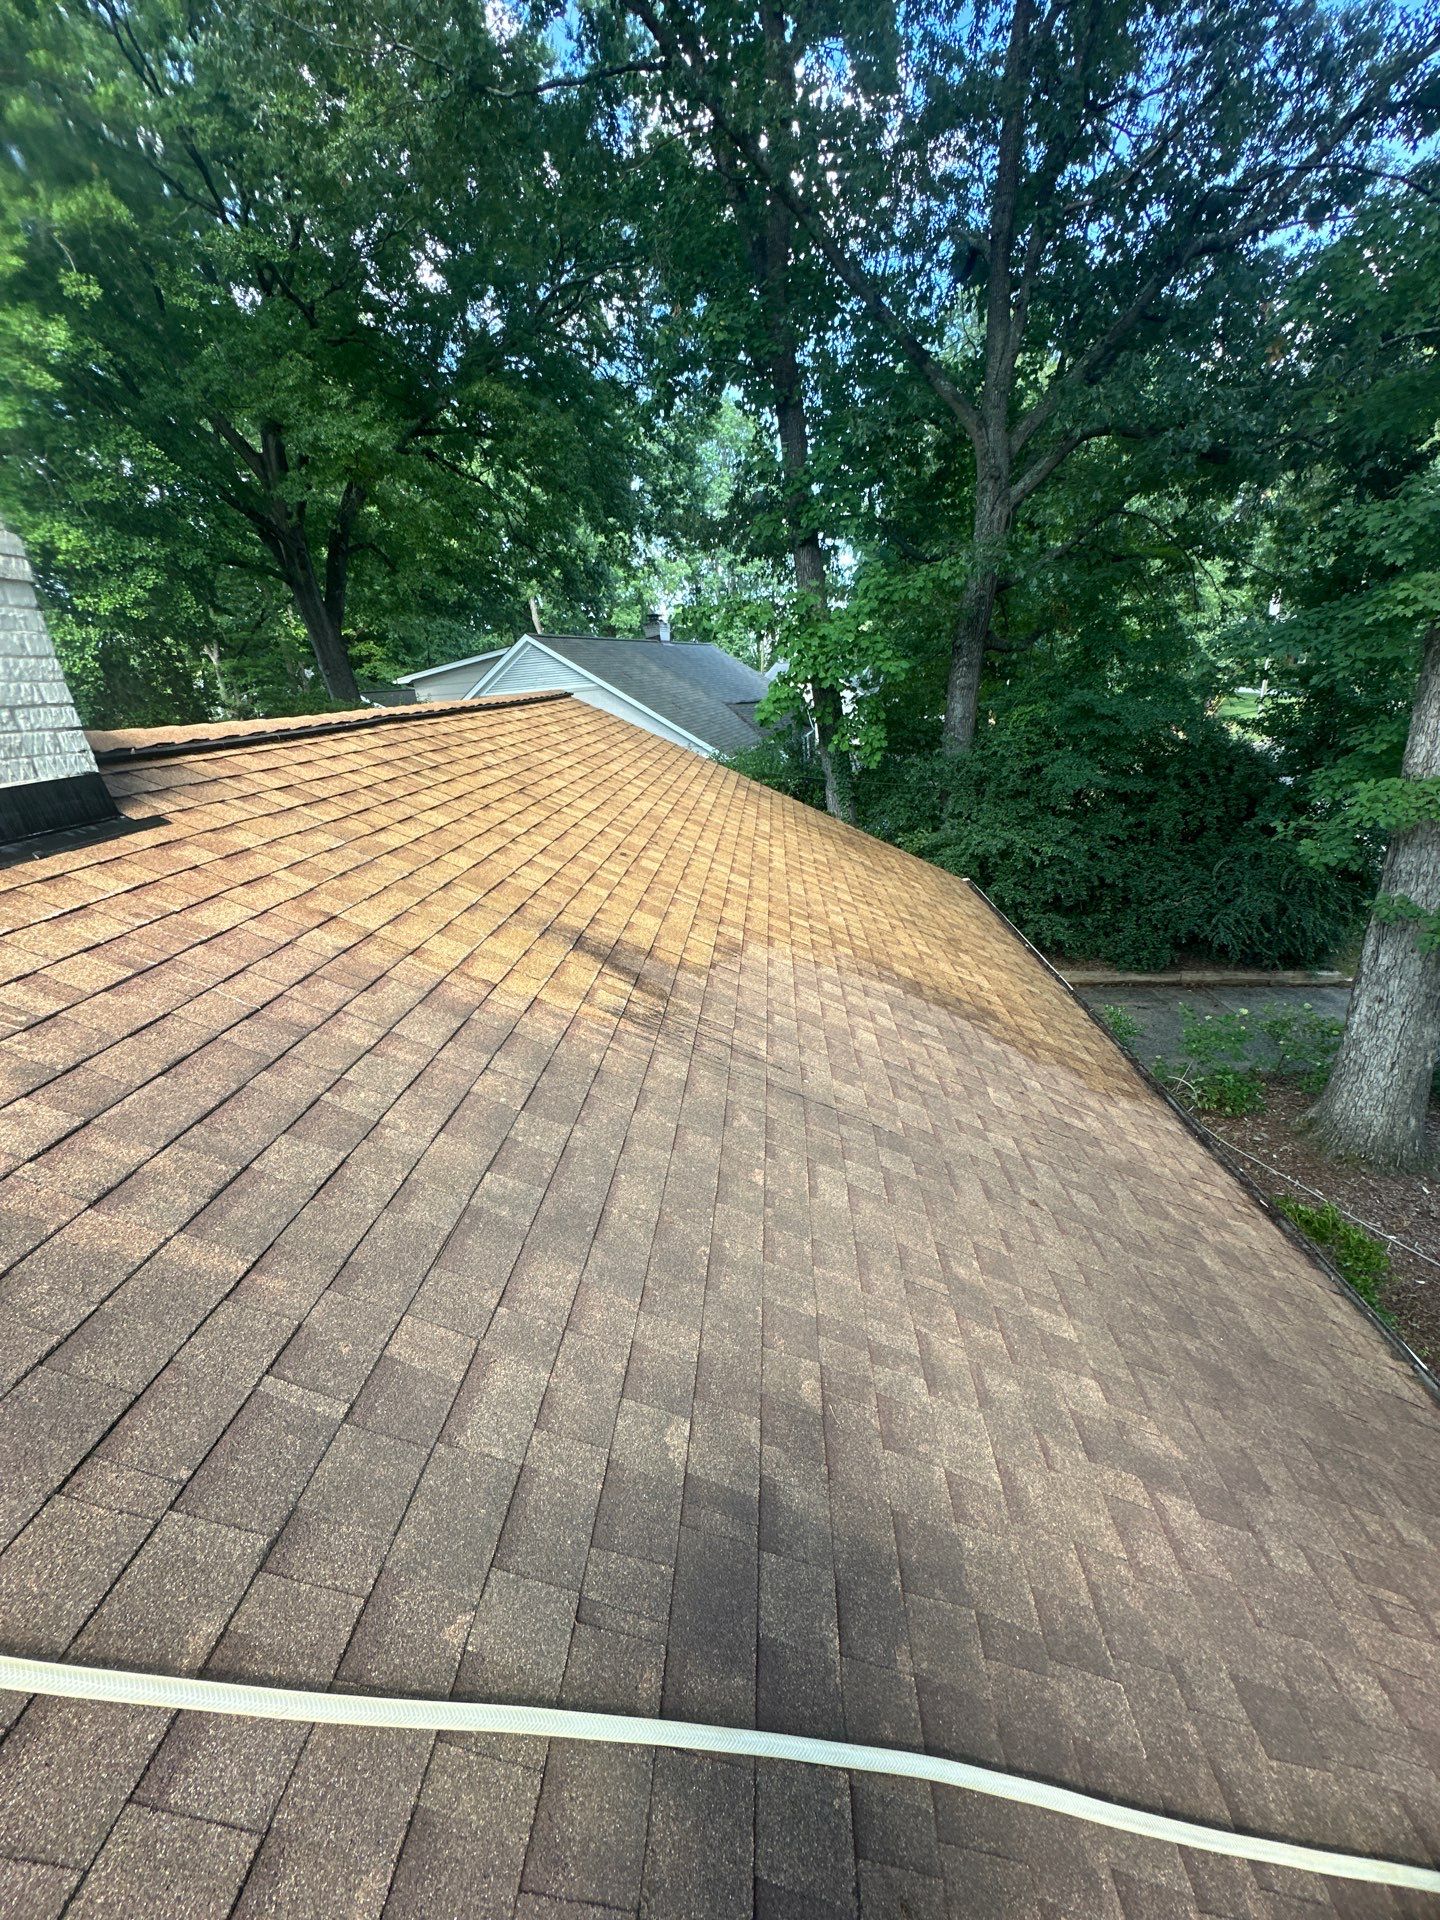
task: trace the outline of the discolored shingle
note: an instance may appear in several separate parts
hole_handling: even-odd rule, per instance
[[[97,739],[108,782],[140,831],[0,869],[0,1249],[0,1625],[10,1650],[292,1684],[556,1703],[926,1747],[1213,1822],[1420,1860],[1439,1846],[1435,1409],[1385,1345],[1217,1164],[972,889],[942,873],[574,700],[542,699]],[[25,1910],[118,1911],[147,1897],[246,1913],[976,1914],[1405,1911],[1404,1901],[1271,1876],[956,1793],[777,1766],[603,1747],[264,1726],[0,1698],[0,1897]]]

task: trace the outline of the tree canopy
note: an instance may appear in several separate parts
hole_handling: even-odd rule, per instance
[[[379,673],[439,644],[441,657],[537,588],[584,599],[605,541],[627,538],[637,506],[631,488],[633,236],[626,232],[629,190],[594,131],[596,103],[583,89],[547,90],[550,63],[537,30],[495,26],[486,7],[462,0],[412,40],[413,8],[332,0],[192,6],[187,0],[101,0],[64,10],[19,0],[5,9],[7,90],[0,265],[8,450],[5,507],[31,537],[79,637],[113,655],[179,649],[189,657],[194,700],[286,699],[284,663],[298,636],[313,649],[317,691],[355,703],[354,663]]]
[[[635,633],[647,607],[777,673],[770,715],[805,724],[766,743],[751,769],[980,880],[1035,938],[1077,958],[1315,961],[1358,934],[1389,836],[1428,801],[1400,763],[1436,588],[1439,20],[1432,5],[1078,0],[854,6],[847,0],[586,0],[575,6],[457,4],[423,17],[390,1],[0,0],[0,509],[30,543],[82,711],[111,724],[353,703],[360,686],[504,641],[530,622]]]

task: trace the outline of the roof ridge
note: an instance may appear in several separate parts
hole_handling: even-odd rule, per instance
[[[255,746],[366,729],[380,725],[413,722],[540,704],[571,698],[566,690],[546,690],[522,694],[501,695],[451,702],[423,702],[379,709],[352,710],[333,715],[296,716],[292,719],[217,722],[218,732],[194,732],[188,727],[146,729],[86,730],[98,765],[105,766],[162,758],[197,755],[242,746]]]

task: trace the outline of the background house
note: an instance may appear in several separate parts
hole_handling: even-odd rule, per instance
[[[408,674],[396,676],[395,686],[411,689],[413,698],[419,701],[452,701],[469,697],[478,681],[508,650],[504,647],[498,647],[472,656]]]
[[[712,643],[673,643],[668,621],[655,614],[647,617],[643,639],[618,639],[592,635],[525,634],[510,647],[404,677],[420,700],[454,700],[476,696],[562,690],[676,744],[704,753],[732,753],[756,744],[763,736],[755,721],[756,708],[769,690],[767,677]]]

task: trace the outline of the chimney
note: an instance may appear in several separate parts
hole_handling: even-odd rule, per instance
[[[0,844],[115,819],[118,812],[102,780],[72,701],[35,596],[32,573],[21,541],[0,523]]]
[[[643,639],[648,642],[670,645],[671,633],[669,620],[656,610],[646,613],[643,628]]]

